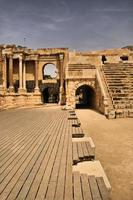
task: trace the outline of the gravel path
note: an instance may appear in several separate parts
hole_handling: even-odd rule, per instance
[[[111,200],[133,200],[133,119],[130,118],[126,119],[122,119],[108,120],[102,115],[92,110],[86,109],[80,109],[76,111],[77,115],[81,121],[82,127],[86,135],[91,136],[96,146],[96,159],[100,160],[101,163],[110,181],[112,188]]]

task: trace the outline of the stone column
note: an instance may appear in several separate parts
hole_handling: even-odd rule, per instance
[[[38,80],[38,60],[35,60],[35,87],[34,91],[35,93],[39,93]]]
[[[2,54],[2,50],[0,47],[0,93],[1,95],[4,91],[4,78],[3,75],[4,77],[3,71],[3,67]]]
[[[10,93],[14,92],[13,81],[13,55],[10,55],[9,58],[9,91]]]
[[[22,57],[19,57],[19,87],[18,92],[21,93],[23,92],[22,81],[23,80],[22,77],[22,61],[23,63]]]
[[[25,93],[26,91],[26,62],[24,60],[23,69],[23,89]]]
[[[3,85],[3,80],[4,82],[3,77],[3,68],[2,55],[2,48],[0,48],[0,94],[3,93],[4,88]]]
[[[60,71],[61,69],[60,76],[60,86],[59,101],[59,105],[63,105],[65,103],[64,100],[64,92],[65,94],[64,87],[64,82],[65,78],[64,80],[64,75],[65,71],[64,73],[65,63],[66,65],[65,60],[65,55],[60,55]]]
[[[2,49],[0,47],[0,86],[4,85],[3,84],[3,75],[2,62]]]
[[[3,75],[4,79],[3,82],[4,80],[3,85],[6,91],[7,87],[7,58],[5,54],[4,61],[4,68]]]

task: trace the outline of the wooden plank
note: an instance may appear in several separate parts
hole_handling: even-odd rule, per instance
[[[95,200],[102,200],[101,196],[99,192],[98,186],[96,181],[95,176],[90,176],[88,177],[89,181],[92,195],[92,199]]]
[[[83,199],[86,200],[93,200],[91,194],[90,186],[88,180],[88,175],[86,174],[81,174],[81,179],[82,187]]]
[[[2,162],[1,163],[1,172],[2,172],[6,169],[7,171],[8,166],[11,165],[14,160],[18,160],[15,158],[19,157],[23,150],[25,151],[27,145],[28,147],[31,140],[32,141],[35,137],[36,139],[36,135],[38,134],[33,135],[35,134],[33,134],[34,132],[35,131],[30,129],[29,134],[28,133],[26,137],[23,138],[25,139],[20,142],[18,142],[18,144],[12,147],[11,146],[10,152],[12,153],[8,153],[6,158],[2,160],[4,161]],[[23,134],[25,132],[24,130]]]
[[[12,143],[8,143],[8,137],[3,137],[3,144],[7,145],[5,153],[6,153],[7,157],[5,156],[6,161],[3,165],[4,169],[2,176],[5,173],[4,179],[3,179],[1,191],[2,191],[1,200],[24,199],[35,199],[35,198],[39,200],[43,199],[56,200],[73,200],[72,183],[72,137],[71,133],[72,127],[70,127],[71,123],[67,116],[67,112],[60,112],[59,116],[56,114],[60,111],[58,109],[58,112],[44,116],[44,112],[39,119],[36,114],[31,112],[29,116],[34,117],[33,124],[32,121],[28,122],[26,126],[23,126],[19,136],[16,131],[9,136],[13,139],[11,140],[17,139],[14,147],[11,153],[11,157],[7,154],[7,150],[9,151],[12,146]],[[20,117],[25,120],[25,111]],[[35,127],[30,130],[28,126],[32,126],[34,124]],[[26,134],[25,130],[29,131]],[[47,124],[46,121],[50,121]],[[19,127],[21,124],[19,122]],[[43,127],[43,122],[45,124]],[[7,166],[7,169],[4,167]]]
[[[42,145],[41,151],[37,153],[36,152],[36,157],[35,157],[31,160],[27,166],[25,171],[23,173],[19,179],[12,192],[9,199],[11,200],[15,198],[16,199],[25,199],[33,181],[39,168],[40,168],[41,164],[46,152],[48,147],[50,144],[52,139],[50,134],[47,134]],[[19,195],[17,195],[17,194],[20,189]],[[54,127],[54,124],[52,124],[52,127]]]
[[[104,181],[103,178],[104,177],[97,177],[96,179],[100,192],[102,199],[103,200],[109,200],[109,191],[108,191]]]
[[[66,167],[67,152],[68,148],[68,140],[69,138],[67,133],[67,131],[65,135],[64,146],[62,156],[60,166],[58,179],[56,192],[55,196],[55,200],[61,199],[59,200],[64,200],[64,195],[65,183]]]
[[[78,171],[74,171],[76,172],[73,172],[73,188],[74,200],[83,200],[82,192],[81,187],[80,173]]]
[[[7,176],[12,169],[12,168],[16,167],[16,165],[21,159],[27,150],[29,149],[30,145],[31,145],[35,142],[38,137],[40,137],[40,135],[39,128],[37,133],[36,129],[33,128],[32,130],[31,128],[29,132],[33,135],[33,139],[32,136],[30,140],[27,140],[27,142],[25,148],[21,148],[19,153],[17,157],[16,153],[17,154],[14,150],[14,159],[12,156],[10,161],[9,159],[9,163],[5,163],[7,164],[3,166],[5,168],[1,168],[2,176],[1,181]],[[46,124],[46,125],[51,123],[49,119]]]
[[[80,127],[80,126],[77,122],[73,122],[75,123],[72,123],[72,127]]]
[[[76,116],[76,113],[72,112],[71,114],[70,112],[70,116]]]
[[[37,141],[36,139],[36,143],[32,146],[31,145],[30,151],[27,151],[21,160],[22,161],[18,163],[15,167],[16,168],[13,168],[11,172],[1,185],[2,186],[1,189],[5,188],[1,197],[1,199],[5,199],[10,193],[10,192],[14,187],[14,186],[26,168],[31,159],[34,158],[35,161],[35,157],[39,154],[35,153],[39,151],[41,152],[43,141],[43,137],[41,141],[39,136],[38,140]],[[17,191],[18,193],[18,190]]]
[[[50,157],[48,162],[44,173],[42,179],[39,189],[37,194],[36,199],[40,200],[44,199],[44,198],[46,194],[47,189],[50,177],[53,166],[54,161],[55,159],[56,153],[58,149],[60,138],[62,134],[60,130],[59,133],[57,131],[58,135],[58,139],[57,139],[55,144],[54,142],[54,146],[52,148],[52,154],[50,151],[49,154]],[[62,123],[63,127],[64,125],[64,123],[66,122]]]
[[[73,159],[73,164],[77,164],[79,162],[79,158],[78,153],[77,146],[76,142],[73,142],[72,145]]]
[[[84,156],[81,142],[77,142],[76,144],[77,144],[78,153],[79,159],[83,159]]]
[[[41,165],[31,186],[30,190],[28,194],[27,199],[34,199],[36,195],[36,199],[43,199],[45,197],[48,186],[49,180],[51,173],[52,168],[53,166],[52,162],[54,162],[54,157],[56,154],[56,150],[59,143],[61,134],[62,128],[64,124],[63,119],[60,119],[59,122],[61,123],[57,123],[57,120],[56,123],[58,126],[58,128],[55,132],[54,130],[52,135],[51,135],[53,139],[51,141],[50,145],[48,145],[49,147]],[[44,180],[45,181],[44,185],[43,184]],[[44,191],[42,187],[43,187],[44,186]],[[44,176],[44,179],[43,178]]]
[[[73,200],[72,184],[72,138],[70,132],[68,132],[69,134],[69,141],[68,148],[67,159],[66,168],[66,172],[65,187],[64,196],[64,200]]]
[[[10,129],[8,126],[8,129],[3,129],[7,131],[5,132],[6,136],[7,134],[10,130],[10,135],[9,134],[8,140],[9,144],[5,145],[4,143],[3,147],[4,146],[3,151],[1,151],[2,154],[6,154],[5,153],[8,155],[11,154],[12,150],[11,152],[11,148],[13,150],[15,145],[18,144],[18,146],[21,141],[21,137],[23,140],[24,133],[26,132],[28,133],[31,128],[29,121],[28,123],[26,123],[28,120],[25,122],[25,116],[22,116],[24,117],[20,120],[22,121],[18,121],[18,124],[16,120],[15,123],[15,124],[17,123],[17,129],[16,126],[12,125],[14,126]],[[34,115],[32,118],[32,124],[37,124],[40,118],[41,121],[41,119],[39,115],[38,120],[36,123],[36,119]],[[3,160],[6,155],[3,155],[4,157],[1,157],[2,161]],[[11,135],[12,137],[12,132],[13,133],[14,133],[12,138]],[[21,125],[25,124],[24,127]],[[4,151],[5,149],[5,152],[2,152]],[[9,139],[10,136],[10,140]],[[26,135],[27,137],[27,134]]]
[[[93,147],[92,149],[88,140],[87,142],[85,142],[89,155],[93,157],[95,156],[94,151]]]
[[[75,120],[79,119],[75,116],[70,116],[72,117],[68,117],[68,120],[74,120],[77,119]]]
[[[62,134],[62,135],[59,146],[58,151],[56,156],[55,161],[53,165],[53,168],[51,174],[50,180],[48,186],[48,190],[46,196],[47,200],[53,200],[55,195],[57,183],[58,178],[59,174],[59,171],[61,163],[61,159],[64,146],[64,138],[65,134]],[[51,189],[52,187],[52,191]]]
[[[29,120],[25,121],[24,114],[23,112],[18,114],[17,115],[15,111],[15,114],[14,112],[12,113],[13,115],[9,117],[9,112],[7,116],[7,118],[2,122],[4,123],[0,124],[0,129],[1,129],[4,136],[5,137],[5,134],[7,136],[7,132],[10,131],[10,139],[9,141],[9,137],[6,137],[7,138],[6,142],[10,144],[11,144],[12,140],[14,143],[14,138],[16,141],[16,136],[19,135],[14,132],[15,129],[17,133],[18,130],[18,134],[20,130],[23,130],[23,127],[19,125],[21,124],[21,125],[25,124],[25,126],[28,126],[29,125],[28,121]],[[26,117],[29,118],[30,115],[27,113]],[[34,120],[33,116],[32,119],[33,120]],[[4,146],[6,146],[5,143]],[[6,121],[6,125],[5,123]],[[13,123],[13,127],[12,125]]]
[[[87,149],[86,144],[85,142],[81,142],[82,144],[83,152],[84,158],[89,158],[90,156],[90,155]]]
[[[57,183],[55,180],[54,182],[50,182],[48,186],[48,191],[46,195],[45,200],[54,200],[55,193],[56,189]],[[39,200],[39,199],[38,198],[38,200]]]
[[[78,137],[76,138],[84,137],[84,135],[83,131],[81,127],[71,127],[73,128],[72,137],[74,138]]]
[[[32,151],[27,151],[24,156],[22,157],[21,162],[18,163],[15,167],[15,168],[12,169],[11,173],[9,174],[9,176],[7,177],[8,179],[6,180],[7,183],[8,183],[7,180],[10,180],[9,178],[13,178],[11,180],[5,189],[5,190],[3,194],[5,196],[8,195],[8,192],[7,191],[10,191],[13,188],[14,185],[21,175],[26,168],[25,167],[26,167],[26,165],[28,164],[28,160],[30,161],[31,158],[32,158],[32,156],[34,156],[36,151],[38,149],[39,146],[39,149],[40,149],[40,146],[42,142],[43,137],[45,138],[45,134],[44,135],[42,131],[43,130],[43,127],[40,127],[40,129],[42,133],[42,135],[40,134],[40,138],[37,138],[36,143],[37,145],[34,145],[33,147],[31,146],[31,149]],[[38,132],[39,131],[38,127],[36,127]],[[14,174],[15,176],[12,175]],[[42,137],[42,135],[44,136]],[[49,120],[50,123],[50,120]],[[29,153],[31,153],[29,154]],[[29,155],[31,155],[29,156]],[[38,146],[37,145],[38,145]],[[21,165],[22,164],[22,165]],[[21,166],[21,167],[20,167]],[[6,194],[6,195],[5,195]],[[5,197],[4,198],[5,198]]]
[[[75,113],[75,110],[70,110],[69,113]]]

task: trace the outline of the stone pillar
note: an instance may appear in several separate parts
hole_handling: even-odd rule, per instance
[[[25,93],[26,91],[26,64],[24,60],[23,69],[23,89]]]
[[[2,55],[2,50],[0,47],[0,93],[1,95],[4,91],[4,84],[3,86],[4,81],[3,78],[4,80],[3,75],[4,75],[3,72],[3,68]]]
[[[65,97],[64,84],[65,76],[64,78],[65,74],[65,71],[64,70],[66,65],[66,61],[65,54],[64,55],[60,55],[60,67],[61,71],[60,74],[61,72],[60,77],[60,88],[59,99],[59,103],[60,105],[64,105],[65,103]]]
[[[3,85],[6,91],[7,87],[7,58],[5,54],[4,61],[4,67],[3,74],[4,80],[3,81]]]
[[[9,58],[9,91],[10,93],[14,92],[13,81],[13,55],[10,55]]]
[[[4,85],[3,84],[3,75],[2,62],[2,49],[0,49],[0,86]]]
[[[23,63],[22,65],[23,62],[22,57],[19,57],[19,87],[18,92],[21,93],[23,92],[22,81],[23,80],[22,77],[22,67]]]
[[[35,60],[35,87],[34,91],[35,93],[39,93],[38,80],[38,60]]]

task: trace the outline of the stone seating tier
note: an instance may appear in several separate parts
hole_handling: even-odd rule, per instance
[[[113,106],[115,110],[116,116],[120,117],[120,112],[117,112],[117,109],[121,109],[121,113],[122,113],[122,108],[124,113],[126,108],[127,109],[133,109],[133,63],[111,63],[105,63],[103,67],[103,70],[104,76],[106,80],[107,89],[108,89],[110,96],[112,100]],[[129,115],[127,113],[126,116],[127,118],[128,116]],[[130,113],[129,110],[126,112],[129,113]],[[123,118],[123,114],[121,114],[121,118],[122,116]],[[129,117],[131,117],[131,114],[129,114],[130,115]]]

